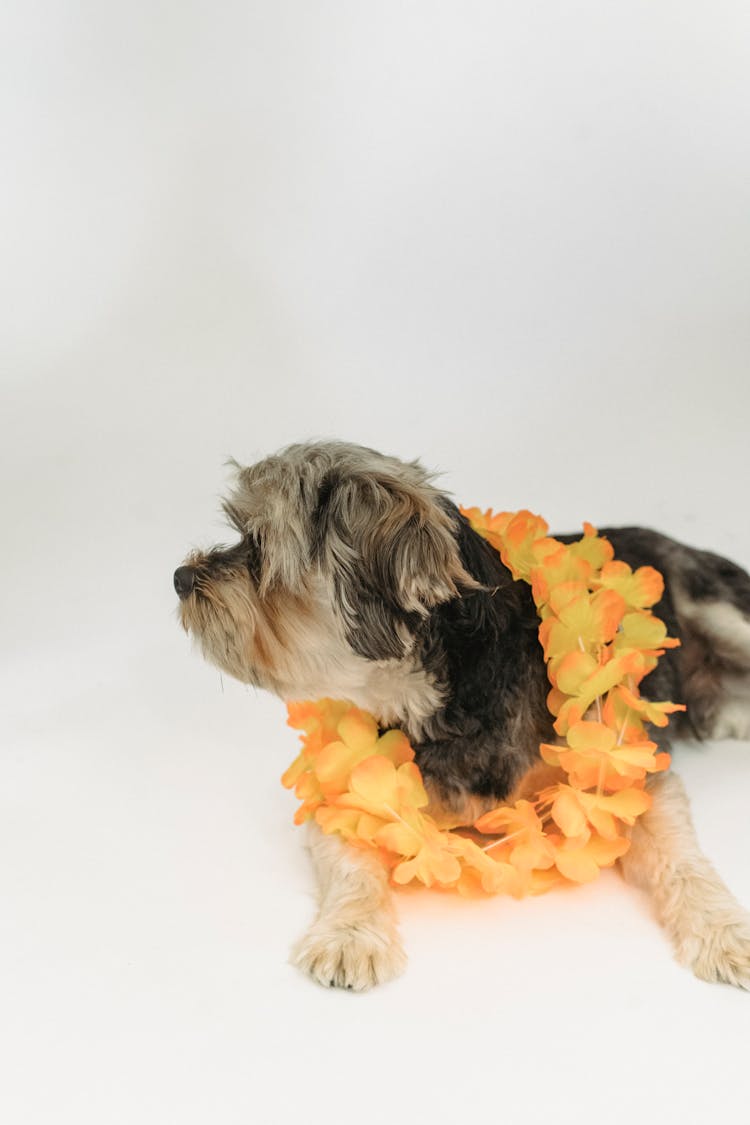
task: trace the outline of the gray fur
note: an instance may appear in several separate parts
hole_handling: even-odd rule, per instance
[[[373,712],[383,725],[401,725],[410,736],[432,797],[449,810],[476,801],[492,804],[506,798],[536,761],[539,741],[553,736],[545,699],[548,683],[536,635],[538,620],[527,587],[512,580],[495,553],[470,527],[418,462],[407,463],[343,442],[295,445],[249,468],[236,466],[236,485],[224,505],[228,518],[241,537],[237,545],[190,556],[196,586],[181,604],[183,625],[197,637],[206,657],[238,678],[267,688],[284,698],[343,697]],[[684,642],[684,649],[668,653],[643,685],[647,695],[687,702],[689,718],[682,731],[700,736],[750,730],[750,579],[740,567],[707,552],[691,549],[655,532],[630,527],[606,531],[618,557],[634,566],[651,563],[666,575],[665,599],[654,610]]]

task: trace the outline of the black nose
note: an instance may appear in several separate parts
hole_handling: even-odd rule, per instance
[[[195,572],[193,568],[189,566],[181,566],[174,572],[174,587],[181,600],[187,598],[193,589],[195,577]]]

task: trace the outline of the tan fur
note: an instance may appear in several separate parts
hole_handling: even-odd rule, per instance
[[[308,577],[304,593],[292,595],[273,590],[260,597],[245,573],[235,573],[222,580],[213,579],[200,581],[199,595],[180,603],[182,625],[195,636],[205,657],[238,680],[266,688],[286,701],[331,696],[348,698],[358,706],[379,715],[384,724],[405,726],[413,738],[421,737],[441,700],[441,686],[409,657],[375,662],[358,657],[346,642],[340,624],[327,598],[324,581],[314,574]],[[200,567],[200,555],[192,555],[190,562]]]
[[[196,571],[195,591],[180,604],[181,624],[195,637],[207,659],[240,680],[268,689],[285,700],[333,696],[346,698],[377,715],[384,724],[401,725],[414,740],[430,735],[429,720],[442,702],[442,688],[410,655],[412,638],[405,626],[398,629],[403,655],[386,659],[364,659],[347,643],[345,615],[335,610],[336,600],[347,610],[346,589],[337,583],[342,573],[358,575],[364,564],[372,567],[374,583],[381,568],[389,571],[404,609],[420,615],[456,594],[458,581],[467,589],[477,586],[461,565],[451,525],[425,470],[359,448],[336,443],[292,448],[249,468],[237,467],[236,485],[224,509],[237,530],[262,542],[262,572],[255,583],[244,567],[212,567],[211,553],[194,552],[184,563]],[[337,491],[337,505],[324,546],[313,559],[311,545],[314,504],[327,471],[347,472],[346,485]],[[356,620],[354,605],[347,612]]]
[[[346,699],[375,714],[384,726],[400,726],[415,742],[431,738],[431,721],[445,697],[445,687],[414,658],[416,622],[459,591],[479,588],[463,568],[449,518],[428,473],[423,468],[340,442],[292,447],[249,468],[237,467],[236,486],[224,509],[241,538],[242,550],[222,549],[190,555],[191,585],[181,592],[181,619],[208,659],[239,680],[266,688],[285,700],[330,697]],[[750,987],[750,921],[698,848],[680,780],[670,773],[653,782],[654,805],[633,827],[631,848],[620,863],[627,879],[647,890],[681,960],[702,977]],[[318,918],[294,951],[294,962],[322,983],[361,990],[396,976],[406,964],[392,911],[386,873],[375,854],[350,847],[337,836],[327,837],[313,824],[309,840],[321,898]],[[683,670],[707,735],[750,737],[750,704],[747,672],[750,665],[750,623],[729,604],[692,602],[676,588],[675,603],[686,628]],[[439,801],[432,792],[429,811],[442,827],[470,826],[494,801],[458,795],[453,804]],[[560,779],[560,773],[540,763],[524,776],[508,799],[513,804]],[[534,725],[531,701],[517,708],[509,744],[524,746]],[[714,643],[708,660],[703,643],[691,645],[690,632]],[[402,612],[396,619],[382,610],[386,598]],[[380,629],[379,643],[372,651],[365,645]],[[336,476],[336,489],[325,483]]]
[[[319,911],[317,919],[292,952],[292,962],[321,984],[361,991],[385,982],[400,974],[406,966],[406,957],[397,931],[386,871],[374,853],[352,848],[336,835],[325,836],[315,823],[308,825],[308,842],[318,883]]]
[[[738,903],[699,848],[684,787],[676,774],[670,772],[654,779],[651,787],[653,806],[637,820],[632,830],[630,849],[619,862],[626,880],[648,892],[656,914],[670,938],[678,961],[692,969],[696,976],[709,981],[723,981],[748,989],[750,985],[750,916]]]

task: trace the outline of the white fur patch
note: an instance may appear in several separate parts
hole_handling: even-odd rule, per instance
[[[718,739],[750,739],[750,623],[737,608],[726,602],[697,602],[690,599],[677,587],[673,592],[678,615],[707,639],[718,655],[739,668],[746,664],[748,673],[723,671],[721,677],[720,699],[710,733],[711,737]]]
[[[696,602],[687,597],[676,588],[674,594],[675,605],[679,616],[695,626],[699,631],[715,641],[719,650],[728,656],[735,655],[750,662],[750,621],[735,607],[725,601],[705,602]]]
[[[722,681],[722,701],[718,709],[711,736],[718,739],[750,739],[750,676],[725,674]]]
[[[316,590],[316,610],[306,622],[299,622],[293,644],[287,644],[285,653],[278,658],[278,673],[272,688],[285,701],[330,697],[349,701],[374,715],[383,726],[402,726],[413,739],[421,738],[431,717],[441,705],[443,693],[432,675],[426,672],[413,657],[372,662],[354,653],[345,638],[342,626],[323,587]]]

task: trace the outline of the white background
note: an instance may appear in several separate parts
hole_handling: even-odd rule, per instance
[[[467,902],[426,892],[398,896],[411,967],[400,981],[366,997],[322,991],[286,964],[288,947],[312,917],[311,877],[280,774],[296,750],[279,702],[226,681],[199,659],[175,624],[172,572],[188,548],[228,536],[217,515],[227,455],[249,462],[291,440],[332,435],[426,461],[462,502],[540,510],[560,531],[591,522],[645,522],[750,565],[747,488],[750,333],[750,10],[744,1],[412,2],[121,3],[5,0],[0,71],[2,246],[2,774],[0,778],[0,1118],[6,1124],[146,1125],[505,1121],[700,1122],[743,1115],[750,995],[696,981],[675,963],[645,901],[610,871],[595,885],[530,901]],[[750,746],[728,743],[679,750],[703,845],[740,898],[750,905]]]

